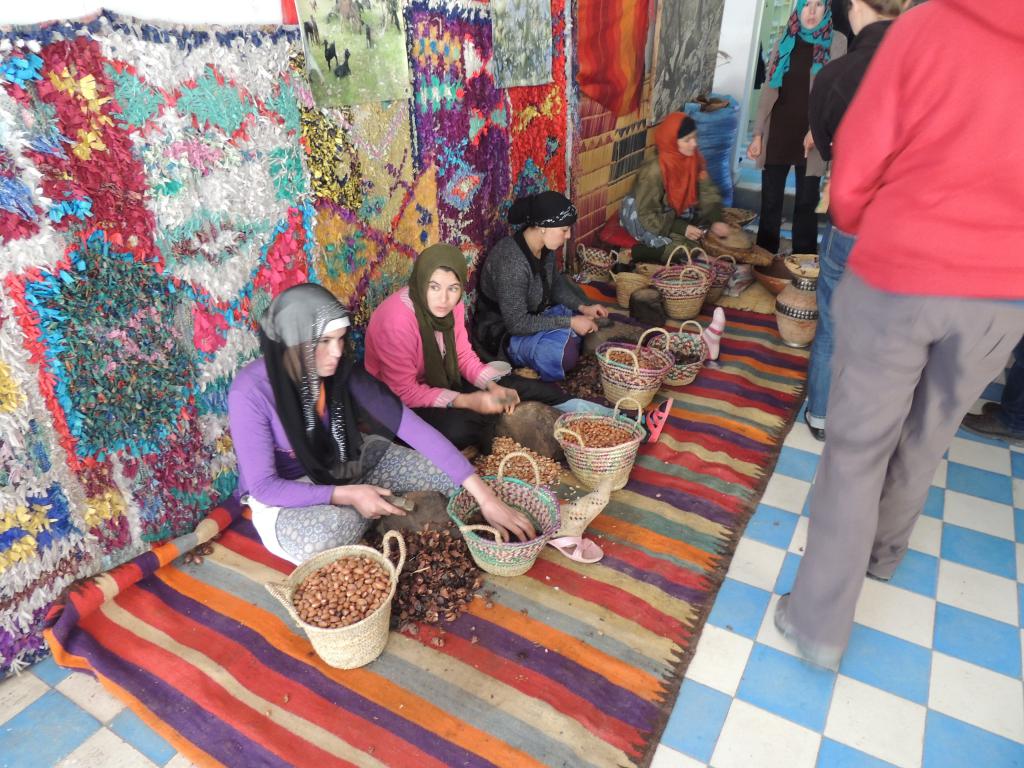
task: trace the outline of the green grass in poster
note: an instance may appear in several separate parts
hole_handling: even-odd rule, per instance
[[[404,26],[399,0],[299,0],[298,5],[307,52],[309,77],[315,101],[321,106],[338,106],[409,98],[411,93]]]

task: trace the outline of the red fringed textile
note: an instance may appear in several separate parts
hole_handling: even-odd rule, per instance
[[[618,116],[638,109],[644,73],[644,54],[649,21],[648,0],[588,0],[578,5],[578,53],[579,67],[578,80],[582,91]]]
[[[282,16],[282,23],[285,25],[291,25],[298,24],[298,19],[295,0],[281,0]]]

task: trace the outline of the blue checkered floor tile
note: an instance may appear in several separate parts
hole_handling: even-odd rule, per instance
[[[1024,639],[1024,450],[960,431],[939,468],[908,553],[889,584],[866,580],[849,647],[836,674],[804,664],[775,629],[771,618],[778,596],[791,590],[807,536],[806,502],[821,450],[799,419],[786,441],[775,472],[739,544],[693,658],[651,768],[865,768],[869,766],[1024,767],[1024,690],[1021,679]],[[62,670],[49,659],[0,684],[0,767],[111,765],[187,767],[190,763],[89,676]]]
[[[1024,641],[1024,479],[1024,451],[960,431],[938,471],[906,556],[889,584],[866,580],[849,646],[837,674],[805,664],[773,626],[772,615],[778,596],[790,591],[806,540],[806,500],[820,453],[800,419],[786,440],[772,479],[741,540],[684,681],[679,699],[652,767],[860,768],[870,766],[1024,766],[1024,689],[1021,678]],[[992,386],[985,397],[997,396],[1000,386]]]

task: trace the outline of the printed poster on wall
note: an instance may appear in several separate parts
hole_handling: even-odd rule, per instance
[[[307,72],[314,98],[320,107],[332,107],[404,99],[411,97],[402,0],[296,0],[306,55]]]
[[[651,123],[658,123],[669,113],[682,110],[685,103],[694,100],[698,95],[710,93],[713,81],[724,6],[724,0],[664,0],[658,4],[655,40]]]
[[[500,88],[546,84],[552,82],[552,46],[550,0],[491,0],[492,32],[494,51],[492,66],[496,86]]]

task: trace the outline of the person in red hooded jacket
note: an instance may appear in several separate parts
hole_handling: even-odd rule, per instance
[[[835,336],[828,437],[810,498],[808,542],[791,593],[778,601],[775,623],[809,661],[835,668],[848,643],[864,575],[887,581],[899,565],[940,460],[966,412],[1007,361],[1024,328],[1024,220],[1019,213],[1024,196],[1024,144],[1016,140],[1024,82],[1014,71],[1024,60],[1024,4],[1017,0],[930,0],[894,21],[840,126],[834,145],[831,210],[835,225],[858,238],[833,299]]]

